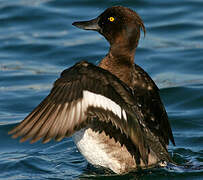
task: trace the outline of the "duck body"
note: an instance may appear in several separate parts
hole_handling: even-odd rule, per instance
[[[123,134],[110,124],[102,123],[96,122],[98,123],[93,123],[84,129],[81,130],[73,135],[73,139],[79,150],[87,160],[90,163],[97,166],[100,166],[111,169],[114,173],[120,174],[132,171],[140,168],[144,169],[165,164],[171,160],[166,149],[167,148],[165,143],[161,144],[160,141],[161,141],[164,136],[159,130],[158,135],[155,139],[153,132],[152,134],[148,128],[145,129],[145,132],[150,137],[147,142],[151,144],[150,152],[148,155],[147,166],[138,155],[138,159],[134,158],[137,156],[137,151],[135,147],[131,141]],[[153,125],[152,119],[154,120],[157,118],[166,118],[167,121],[167,115],[164,110],[160,100],[157,87],[153,81],[142,68],[135,64],[129,65],[122,65],[114,63],[112,66],[109,66],[109,60],[109,56],[108,56],[102,60],[99,66],[107,70],[116,75],[120,79],[127,84],[130,89],[135,91],[134,94],[135,101],[137,101],[140,107],[140,111],[144,118],[149,121],[149,125]],[[157,111],[160,116],[160,112],[165,113],[163,117],[157,117]],[[154,126],[158,126],[155,121]],[[157,99],[152,100],[152,97]],[[161,140],[158,137],[161,136]],[[156,105],[156,101],[158,102]]]
[[[61,76],[55,83],[49,95],[15,128],[9,132],[15,138],[22,136],[21,142],[31,138],[31,143],[35,142],[42,138],[44,143],[49,142],[52,138],[59,141],[65,137],[73,136],[73,139],[81,153],[91,164],[111,169],[115,173],[120,174],[139,169],[144,169],[172,161],[168,153],[167,147],[170,139],[175,146],[174,139],[165,109],[161,101],[158,88],[154,82],[146,72],[140,67],[134,63],[134,57],[140,36],[140,29],[145,30],[143,23],[140,17],[131,9],[119,6],[115,6],[107,9],[103,13],[93,20],[77,22],[73,23],[74,26],[84,29],[97,31],[105,37],[110,44],[109,52],[100,63],[98,67],[85,61],[80,62],[68,69],[62,72]]]

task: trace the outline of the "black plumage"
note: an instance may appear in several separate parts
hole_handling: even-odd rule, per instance
[[[62,72],[61,76],[54,84],[54,86],[50,93],[34,111],[23,121],[15,128],[10,133],[10,134],[14,133],[13,137],[23,136],[21,142],[31,138],[31,143],[43,138],[43,142],[47,142],[53,138],[60,140],[65,137],[73,134],[78,127],[83,128],[82,124],[86,124],[87,117],[92,117],[97,116],[99,120],[103,121],[107,123],[111,122],[114,126],[119,128],[126,136],[131,138],[132,142],[138,147],[139,151],[145,162],[147,158],[148,149],[145,138],[145,135],[139,121],[141,117],[139,115],[140,113],[137,107],[137,104],[133,97],[132,93],[126,85],[114,75],[103,69],[87,62],[83,61]],[[71,115],[67,113],[73,113],[70,108],[74,108],[75,103],[83,98],[83,93],[84,89],[93,93],[102,95],[117,103],[127,114],[127,120],[118,116],[110,110],[103,110],[103,107],[96,107],[90,104],[84,112],[84,119],[81,112],[78,121],[66,117]],[[69,107],[65,107],[67,103]]]
[[[146,72],[140,67],[134,63],[134,56],[140,37],[140,28],[145,32],[145,27],[140,17],[135,12],[128,8],[118,6],[109,8],[96,18],[92,20],[72,23],[77,27],[88,30],[93,30],[97,31],[105,37],[111,45],[109,52],[104,59],[100,62],[99,67],[85,61],[82,61],[63,71],[59,79],[56,80],[52,89],[49,95],[15,128],[9,132],[15,138],[22,136],[21,142],[30,139],[32,143],[42,139],[44,143],[48,142],[52,139],[59,141],[64,138],[72,135],[83,128],[89,128],[95,132],[106,133],[100,136],[93,133],[94,136],[104,141],[103,144],[107,145],[107,154],[112,147],[114,150],[112,157],[117,159],[123,166],[121,170],[116,169],[117,167],[112,168],[113,172],[120,173],[126,172],[140,166],[146,168],[161,161],[172,161],[168,153],[167,146],[170,140],[175,146],[175,143],[167,114],[160,97],[158,88],[154,82]],[[128,159],[124,160],[120,157],[125,154]],[[109,142],[112,137],[116,142]],[[115,149],[120,147],[120,152]],[[126,150],[121,148],[125,145]],[[117,141],[120,145],[116,144]]]

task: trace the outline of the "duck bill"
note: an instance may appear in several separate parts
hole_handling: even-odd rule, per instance
[[[100,28],[98,24],[99,18],[97,18],[87,21],[80,21],[72,23],[72,25],[73,25],[81,29],[87,30],[91,30],[98,31],[100,30]]]

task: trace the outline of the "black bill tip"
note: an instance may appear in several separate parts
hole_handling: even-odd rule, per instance
[[[98,18],[95,18],[97,19],[93,19],[88,21],[83,21],[73,22],[72,25],[77,27],[81,29],[88,30],[92,30],[99,31],[100,29],[99,25],[98,24]]]

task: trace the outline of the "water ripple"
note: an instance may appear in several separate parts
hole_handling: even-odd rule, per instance
[[[138,0],[109,1],[81,0],[74,1],[70,0],[16,0],[10,1],[2,0],[0,4],[0,91],[0,178],[5,179],[122,179],[202,179],[203,175],[203,129],[202,125],[203,111],[203,31],[203,15],[202,11],[203,1],[199,0],[156,1]],[[165,168],[149,170],[118,176],[102,169],[98,169],[88,164],[78,151],[70,137],[58,143],[53,142],[43,145],[39,143],[33,144],[26,143],[20,144],[8,136],[7,132],[27,115],[49,92],[54,81],[60,76],[60,72],[77,62],[84,59],[96,64],[105,56],[109,47],[105,39],[95,32],[83,31],[71,26],[72,22],[79,20],[85,20],[95,17],[107,7],[114,5],[123,5],[135,9],[140,15],[144,21],[147,31],[146,38],[142,34],[135,58],[136,63],[143,67],[152,77],[159,87],[162,98],[167,110],[174,134],[177,147],[169,146],[169,150],[174,160],[178,165],[171,164]]]

